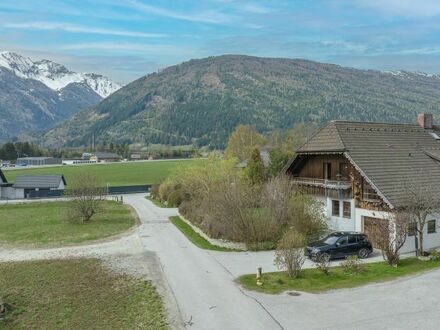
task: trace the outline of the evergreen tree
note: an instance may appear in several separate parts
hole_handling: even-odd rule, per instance
[[[248,162],[247,166],[244,171],[244,176],[247,181],[252,185],[263,183],[267,178],[267,173],[261,158],[259,149],[255,148],[252,152],[251,157]]]

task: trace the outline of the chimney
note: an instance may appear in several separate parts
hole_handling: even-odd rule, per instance
[[[430,113],[419,113],[417,117],[417,122],[422,128],[427,129],[432,129],[433,127],[433,115]]]

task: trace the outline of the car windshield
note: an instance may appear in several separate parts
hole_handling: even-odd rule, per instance
[[[331,235],[323,239],[323,243],[331,245],[332,244],[336,243],[336,242],[339,238],[341,236],[335,236]]]

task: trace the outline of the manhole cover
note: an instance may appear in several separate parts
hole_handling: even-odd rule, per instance
[[[292,291],[286,293],[290,296],[300,296],[300,293]]]

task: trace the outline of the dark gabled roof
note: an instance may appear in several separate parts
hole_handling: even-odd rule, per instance
[[[32,189],[39,188],[43,189],[58,188],[62,180],[65,186],[67,184],[63,175],[18,175],[13,185],[14,188]]]
[[[7,180],[4,174],[1,170],[0,168],[0,178],[2,183],[7,183]]]
[[[332,152],[344,154],[362,175],[391,207],[404,206],[405,198],[405,187],[414,182],[431,187],[440,191],[440,142],[433,137],[430,133],[418,125],[408,124],[374,123],[362,122],[333,121],[323,128],[297,151],[297,155]],[[294,158],[288,165],[289,167],[295,160]]]
[[[310,152],[312,153],[317,152],[340,152],[345,150],[345,147],[342,141],[339,133],[338,128],[337,122],[333,121],[317,132],[301,147],[296,151],[305,153]]]

